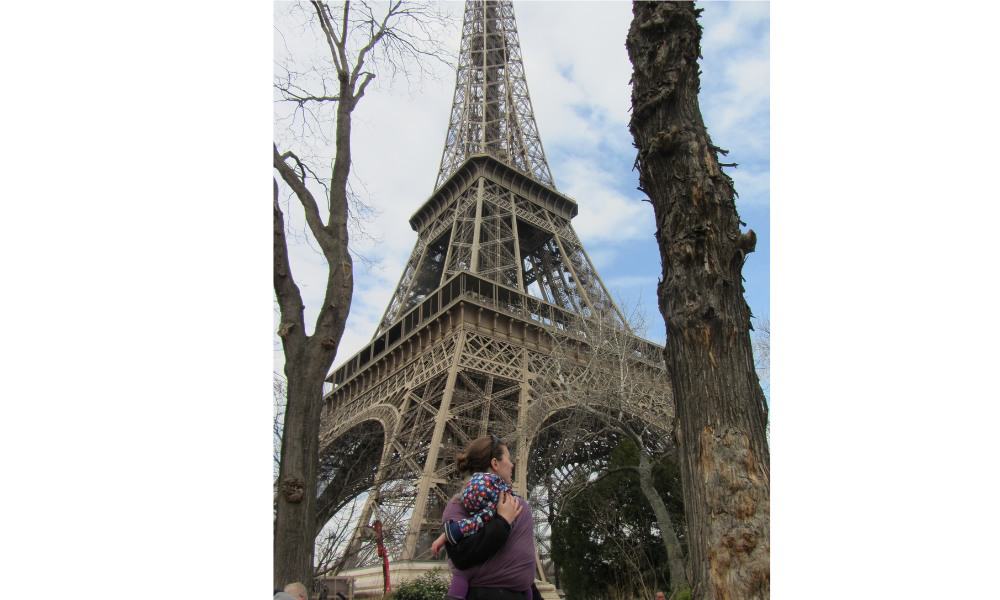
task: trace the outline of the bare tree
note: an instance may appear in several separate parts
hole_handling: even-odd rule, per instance
[[[356,498],[345,507],[344,511],[338,514],[322,528],[316,539],[314,576],[318,578],[337,574],[344,563],[345,555],[348,551],[349,542],[355,526],[361,503],[360,499]]]
[[[279,179],[274,179],[273,281],[280,317],[278,331],[284,355],[287,396],[280,456],[274,544],[274,586],[280,587],[291,581],[311,581],[316,523],[316,501],[319,460],[318,435],[324,383],[340,344],[353,294],[353,262],[349,249],[351,146],[352,114],[380,69],[393,73],[419,67],[425,58],[441,55],[438,39],[428,23],[444,19],[429,6],[394,0],[381,5],[362,1],[337,3],[309,2],[307,27],[317,28],[327,52],[326,65],[311,65],[301,70],[279,67],[274,83],[281,102],[289,102],[315,118],[327,106],[332,107],[334,153],[328,175],[291,150],[279,150],[277,142],[273,146],[273,167],[304,212],[308,232],[329,266],[324,295],[311,335],[306,332],[304,301],[292,273],[284,215],[279,198]],[[314,118],[311,123],[321,132],[325,126],[322,119]]]
[[[732,180],[722,171],[717,153],[728,153],[713,145],[703,122],[698,101],[701,28],[697,20],[700,12],[691,2],[636,2],[626,45],[633,68],[632,114],[630,128],[636,145],[640,185],[653,205],[663,272],[657,298],[667,329],[665,356],[677,409],[676,437],[679,448],[689,539],[689,554],[695,598],[741,598],[750,600],[769,598],[769,448],[767,438],[767,405],[755,371],[750,335],[750,311],[743,296],[742,269],[746,256],[755,249],[755,233],[741,233]]]
[[[626,317],[626,325],[613,318],[582,318],[575,321],[568,334],[551,336],[552,356],[545,378],[555,383],[540,395],[549,406],[573,406],[562,419],[549,422],[548,427],[558,429],[561,440],[560,449],[548,458],[560,480],[574,483],[557,485],[556,498],[569,498],[582,492],[597,479],[578,476],[578,468],[587,466],[601,478],[620,470],[633,470],[638,476],[641,490],[655,516],[668,559],[669,576],[673,592],[678,593],[689,587],[683,549],[666,505],[654,486],[652,470],[654,462],[674,452],[669,437],[670,425],[667,405],[670,389],[666,382],[659,348],[631,333],[644,330],[636,309]],[[600,462],[587,464],[587,453],[579,450],[600,440],[628,438],[639,450],[638,464],[600,470]]]

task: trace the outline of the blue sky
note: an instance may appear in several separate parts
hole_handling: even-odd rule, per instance
[[[630,2],[515,2],[522,53],[536,120],[557,188],[577,201],[580,213],[572,222],[608,288],[625,306],[640,310],[648,338],[663,343],[664,325],[656,307],[656,285],[661,270],[651,204],[642,201],[633,167],[635,153],[628,128],[631,66],[623,43],[632,17]],[[336,363],[341,363],[365,345],[373,334],[416,239],[406,220],[433,191],[452,101],[454,70],[435,64],[433,74],[418,80],[377,80],[357,109],[354,128],[354,183],[377,214],[364,225],[366,235],[354,237],[353,247],[369,264],[356,263],[354,303]],[[736,182],[740,217],[758,234],[758,247],[744,266],[748,301],[755,317],[769,317],[769,5],[757,2],[704,4],[701,106],[713,143],[731,151],[727,159],[740,167],[728,170]],[[300,215],[292,202],[287,208],[290,230],[304,233],[292,249],[293,270],[306,298],[308,322],[313,321],[327,270],[321,256],[309,245]],[[322,55],[291,29],[286,4],[276,7],[276,61],[289,49],[301,58]],[[274,134],[280,145],[294,145],[279,105]],[[457,51],[460,34],[457,25],[444,34],[446,46]],[[330,148],[314,140],[313,152],[322,157]],[[447,3],[445,8],[460,18],[462,3]],[[279,370],[284,357],[276,343],[275,366]]]

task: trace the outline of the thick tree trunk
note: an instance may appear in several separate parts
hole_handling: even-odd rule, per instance
[[[288,399],[282,441],[274,546],[274,583],[277,588],[298,580],[310,587],[313,567],[314,540],[316,533],[315,519],[316,487],[316,476],[318,469],[319,412],[322,406],[322,384],[325,371],[315,370],[311,373],[304,372],[305,368],[286,363],[285,373],[288,379]]]
[[[665,355],[677,409],[676,429],[689,537],[688,545],[695,599],[754,599],[769,598],[769,450],[766,438],[767,407],[754,368],[750,337],[750,311],[743,297],[742,267],[746,254],[754,249],[755,234],[741,235],[731,179],[720,170],[716,152],[705,129],[698,104],[700,40],[699,11],[689,2],[634,2],[633,19],[626,43],[633,66],[633,115],[630,125],[637,149],[641,185],[653,204],[663,269],[658,295],[667,330]]]
[[[640,462],[638,468],[640,487],[644,495],[652,508],[659,527],[667,555],[671,589],[671,597],[684,588],[689,587],[683,551],[665,504],[654,486],[652,474],[652,466],[647,455],[640,450],[639,454]]]

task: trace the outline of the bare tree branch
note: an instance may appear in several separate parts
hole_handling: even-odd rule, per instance
[[[338,73],[343,73],[346,62],[346,58],[341,55],[346,34],[338,39],[331,24],[332,18],[330,15],[328,3],[323,2],[311,1],[313,6],[319,19],[320,25],[323,32],[330,51],[330,55],[333,60]],[[347,21],[346,14],[348,3],[345,2],[345,16],[344,20],[345,28]]]
[[[305,340],[304,313],[304,304],[299,289],[294,280],[289,262],[283,215],[278,202],[278,183],[274,180],[274,199],[273,210],[274,214],[273,273],[274,286],[281,315],[281,324],[278,333],[286,353],[291,349],[297,349]]]
[[[314,197],[305,184],[304,177],[300,177],[284,160],[290,157],[296,160],[299,165],[301,165],[296,156],[290,152],[279,154],[277,146],[273,145],[273,164],[285,182],[293,191],[304,209],[307,223],[322,248],[324,241],[328,236],[320,216],[319,209]]]
[[[377,30],[373,30],[374,28],[370,26],[370,40],[358,52],[356,62],[350,74],[350,81],[352,86],[356,84],[367,55],[383,37],[386,33],[388,21],[396,14],[402,0],[392,2],[378,26]],[[374,18],[368,22],[374,24]]]

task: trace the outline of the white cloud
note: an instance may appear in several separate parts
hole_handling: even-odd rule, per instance
[[[612,245],[601,245],[584,243],[585,250],[592,263],[599,273],[610,272],[617,259],[621,254],[620,250]]]
[[[713,143],[731,151],[725,161],[739,163],[740,167],[731,173],[736,181],[741,203],[766,204],[770,201],[767,180],[770,135],[769,106],[770,98],[768,12],[768,3],[708,3],[703,19],[703,44],[701,108]]]
[[[770,188],[770,172],[766,170],[754,170],[741,165],[735,169],[726,169],[728,174],[733,178],[735,188],[739,195],[737,202],[738,206],[749,205],[765,205],[769,204]]]
[[[627,133],[626,127],[630,102],[629,80],[632,71],[623,43],[632,17],[630,4],[621,2],[573,2],[516,2],[515,7],[525,67],[539,128],[546,147],[595,147],[607,138]]]
[[[715,130],[724,136],[731,136],[733,132],[744,126],[762,112],[767,110],[769,97],[769,65],[767,57],[753,57],[744,59],[734,59],[725,65],[725,79],[728,84],[727,88],[712,104],[716,109],[717,118],[712,123]]]
[[[702,17],[703,33],[702,44],[704,48],[721,50],[739,46],[749,41],[753,41],[754,28],[768,22],[770,6],[768,2],[737,2],[725,3],[719,2],[710,4],[711,10],[706,10]]]
[[[637,238],[651,233],[650,225],[652,221],[644,215],[648,209],[639,198],[638,191],[635,199],[628,199],[613,188],[613,176],[605,170],[600,162],[584,159],[570,159],[559,165],[567,183],[564,191],[573,198],[578,199],[579,214],[573,221],[574,228],[585,243],[610,240],[621,241]]]
[[[769,98],[769,61],[767,56],[753,56],[743,60],[735,60],[729,63],[726,70],[726,77],[733,83],[734,91],[739,100],[761,101]]]

